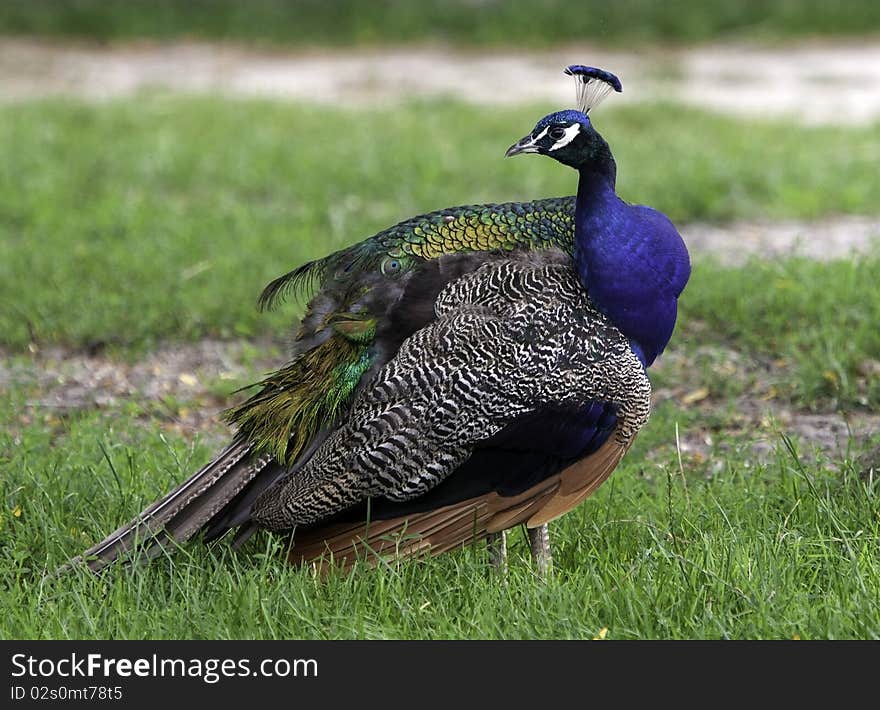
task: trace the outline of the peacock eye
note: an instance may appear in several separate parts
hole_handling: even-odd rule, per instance
[[[566,134],[564,129],[560,127],[553,127],[548,131],[548,135],[551,139],[555,140],[559,140],[563,138]]]
[[[388,257],[383,260],[380,267],[381,273],[384,275],[391,275],[400,271],[401,267],[401,263],[398,258]]]

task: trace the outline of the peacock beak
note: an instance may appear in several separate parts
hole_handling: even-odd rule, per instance
[[[510,157],[525,153],[534,153],[538,152],[538,148],[531,134],[524,137],[508,148],[505,154],[505,157]]]

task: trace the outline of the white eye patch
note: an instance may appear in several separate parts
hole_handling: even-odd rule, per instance
[[[549,150],[554,151],[567,145],[578,135],[581,126],[577,123],[573,123],[564,130],[566,134],[552,145]]]

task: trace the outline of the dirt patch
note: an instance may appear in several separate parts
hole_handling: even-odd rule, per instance
[[[696,223],[683,225],[680,230],[689,250],[696,255],[702,252],[710,254],[723,264],[731,266],[741,265],[751,257],[757,256],[763,259],[774,259],[797,255],[819,260],[839,259],[876,251],[880,241],[880,217],[856,216],[841,216],[813,221],[786,220],[778,222],[760,221],[743,221],[722,225],[702,224]]]
[[[284,362],[283,347],[268,340],[257,342],[229,341],[207,339],[191,344],[165,345],[137,361],[127,362],[102,355],[79,352],[57,347],[41,349],[28,357],[0,354],[0,386],[15,383],[29,389],[30,395],[22,415],[24,424],[37,417],[51,420],[90,410],[117,410],[134,404],[134,420],[149,426],[156,425],[189,436],[202,433],[213,439],[228,436],[229,430],[220,418],[221,411],[245,395],[233,395],[233,390],[257,381],[265,374],[278,368]]]
[[[191,344],[165,346],[134,362],[121,361],[99,354],[88,354],[55,347],[41,350],[28,358],[0,354],[0,386],[14,382],[30,389],[30,395],[20,417],[24,425],[38,418],[50,421],[88,410],[119,410],[134,402],[133,422],[172,431],[189,438],[197,434],[218,445],[227,439],[230,431],[220,418],[221,411],[232,403],[231,390],[258,379],[284,362],[283,348],[271,341],[253,342],[205,340]],[[838,461],[847,455],[850,444],[880,432],[880,415],[858,412],[803,412],[791,407],[776,387],[787,378],[784,365],[747,356],[729,348],[703,348],[690,357],[673,350],[662,357],[653,369],[669,384],[654,391],[655,404],[671,400],[679,407],[699,410],[701,425],[681,429],[679,441],[682,455],[696,463],[704,463],[733,441],[746,444],[757,461],[772,455],[783,431],[802,443],[804,454],[816,449]],[[701,378],[708,360],[722,377],[736,382],[743,394],[734,398],[721,396]]]
[[[684,457],[698,464],[709,463],[710,470],[723,468],[725,462],[717,454],[744,446],[755,461],[765,461],[775,453],[784,434],[790,437],[803,455],[821,454],[836,462],[853,458],[870,439],[880,434],[880,414],[862,410],[805,411],[792,406],[785,393],[784,383],[792,381],[786,362],[750,356],[729,348],[712,346],[699,349],[689,356],[677,350],[666,353],[651,369],[671,384],[654,390],[654,404],[673,400],[677,407],[698,412],[697,424],[684,427],[679,431],[679,447]],[[739,394],[727,397],[722,390],[732,386]]]
[[[735,449],[742,451],[744,446],[754,462],[764,462],[773,457],[778,450],[783,435],[790,437],[805,460],[816,454],[824,456],[832,463],[851,459],[863,450],[871,438],[880,433],[880,415],[864,412],[835,412],[813,413],[798,411],[783,404],[743,397],[719,407],[708,402],[699,409],[710,418],[714,415],[724,417],[723,423],[686,429],[680,432],[680,448],[683,456],[697,463],[711,462],[710,470],[716,473],[725,467],[724,453]],[[737,412],[730,417],[731,408]]]
[[[740,115],[788,117],[802,123],[864,124],[880,118],[880,45],[866,40],[843,44],[797,43],[774,48],[740,44],[617,52],[588,45],[570,46],[543,52],[478,52],[429,47],[353,51],[285,53],[208,43],[145,43],[105,46],[54,44],[46,41],[0,38],[0,100],[23,100],[56,95],[71,95],[95,101],[151,90],[250,96],[345,105],[376,105],[407,99],[450,96],[480,104],[539,102],[567,105],[572,99],[569,81],[551,79],[567,64],[585,62],[610,69],[621,76],[626,91],[614,100],[627,102],[667,100]]]

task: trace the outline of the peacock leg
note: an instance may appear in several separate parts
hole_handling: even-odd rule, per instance
[[[506,531],[501,531],[496,533],[489,533],[487,537],[487,546],[492,566],[500,573],[506,577],[508,565]]]
[[[550,571],[552,566],[552,558],[548,523],[534,528],[526,528],[529,541],[532,558],[536,565],[539,577],[546,578]]]

